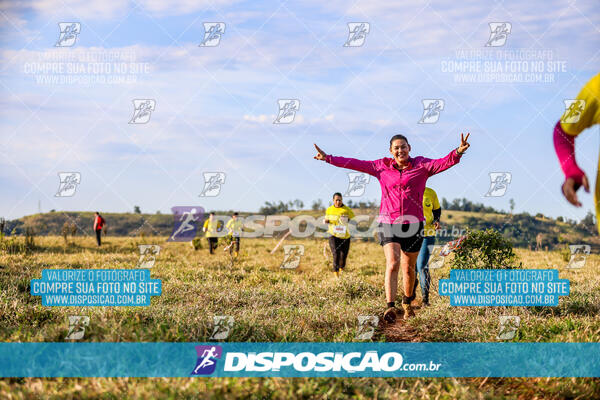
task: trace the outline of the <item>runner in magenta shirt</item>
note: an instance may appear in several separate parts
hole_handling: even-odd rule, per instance
[[[465,136],[461,133],[461,145],[441,159],[431,159],[419,156],[413,158],[409,156],[411,148],[406,137],[402,135],[394,135],[390,141],[390,152],[393,158],[384,158],[372,161],[366,161],[328,155],[315,144],[318,153],[314,158],[336,166],[363,172],[376,177],[380,182],[382,193],[379,218],[379,233],[380,243],[383,247],[386,260],[385,289],[387,304],[384,319],[389,322],[394,322],[397,314],[395,306],[398,272],[402,266],[404,294],[402,303],[405,319],[415,315],[410,304],[415,297],[415,270],[416,262],[423,239],[422,234],[424,217],[422,207],[423,195],[428,178],[449,168],[458,163],[462,155],[470,145],[467,141],[470,133]]]

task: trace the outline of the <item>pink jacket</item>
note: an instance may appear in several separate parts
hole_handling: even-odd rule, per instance
[[[560,120],[559,120],[555,126],[553,137],[554,146],[562,169],[565,175],[565,178],[573,178],[577,184],[581,185],[585,174],[580,168],[576,162],[575,155],[575,137],[568,134],[563,131]]]
[[[366,161],[350,158],[327,156],[326,162],[336,166],[363,172],[376,177],[380,183],[382,194],[380,209],[379,222],[384,223],[411,223],[425,220],[423,213],[423,195],[428,178],[451,167],[460,161],[461,156],[453,149],[447,156],[439,159],[431,159],[419,156],[414,158],[409,158],[409,167],[401,171],[394,168],[395,160],[391,158],[384,158],[372,161]]]

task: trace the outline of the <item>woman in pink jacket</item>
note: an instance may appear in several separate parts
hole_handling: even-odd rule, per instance
[[[338,167],[346,168],[370,174],[378,179],[381,186],[382,194],[379,217],[379,237],[386,259],[385,288],[387,307],[383,318],[388,322],[395,322],[397,314],[395,303],[399,267],[402,268],[404,293],[402,303],[405,319],[415,315],[410,304],[415,297],[415,265],[423,239],[422,235],[424,216],[422,207],[423,195],[428,178],[449,168],[458,163],[462,155],[470,145],[467,141],[470,133],[465,136],[461,134],[461,145],[452,151],[445,157],[438,159],[431,159],[419,156],[414,158],[409,156],[411,148],[406,137],[402,135],[396,135],[391,138],[389,151],[394,158],[384,158],[372,161],[365,161],[328,155],[315,144],[318,153],[314,158]]]

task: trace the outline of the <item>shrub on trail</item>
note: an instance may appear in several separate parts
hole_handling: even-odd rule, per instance
[[[454,258],[452,262],[452,268],[457,269],[507,269],[522,268],[522,263],[516,264],[517,260],[517,256],[513,250],[513,245],[511,241],[503,236],[500,232],[490,228],[484,231],[477,230],[473,231],[468,231],[467,235],[460,248],[454,251]]]

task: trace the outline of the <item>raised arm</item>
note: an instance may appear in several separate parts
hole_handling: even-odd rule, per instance
[[[576,193],[579,187],[583,186],[586,192],[590,192],[588,177],[578,166],[575,159],[575,137],[585,130],[593,125],[600,123],[600,73],[590,79],[584,86],[576,97],[577,101],[571,104],[555,127],[553,137],[554,146],[562,169],[565,175],[565,181],[562,187],[562,192],[569,202],[576,206],[582,206]],[[600,185],[596,183],[596,198],[600,196]],[[597,215],[600,215],[600,204],[596,203]],[[598,226],[600,233],[600,222]]]
[[[461,142],[460,146],[453,150],[446,156],[442,158],[438,159],[432,159],[428,164],[429,175],[431,176],[444,171],[449,168],[455,165],[460,161],[461,157],[464,153],[471,145],[467,141],[471,133],[467,133],[466,137],[461,132]]]
[[[574,143],[575,137],[564,132],[559,121],[556,125],[554,130],[553,139],[555,150],[560,163],[561,168],[564,172],[565,178],[562,188],[563,193],[569,202],[576,206],[581,206],[576,193],[580,186],[583,186],[587,193],[589,191],[589,182],[587,177],[577,164],[575,158],[575,147]]]
[[[317,154],[314,159],[327,162],[328,163],[335,166],[354,170],[366,173],[370,175],[376,176],[377,172],[375,165],[375,161],[367,161],[355,159],[353,158],[335,157],[327,154],[315,144],[314,145],[317,151]]]

